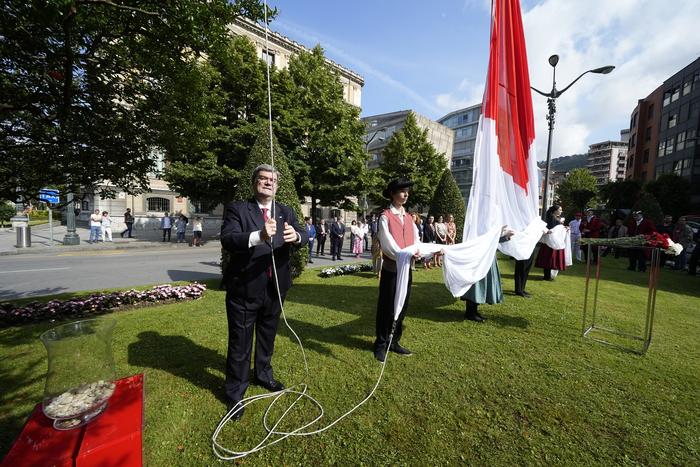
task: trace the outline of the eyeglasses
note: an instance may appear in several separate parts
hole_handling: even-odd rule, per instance
[[[268,177],[264,176],[258,176],[257,179],[258,182],[269,182],[272,184],[277,184],[278,181],[277,178]]]

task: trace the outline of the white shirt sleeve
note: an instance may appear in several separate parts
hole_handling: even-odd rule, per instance
[[[250,248],[254,246],[260,245],[264,243],[262,239],[261,238],[261,231],[255,231],[250,234],[249,238],[248,247]]]
[[[390,234],[388,226],[388,220],[386,216],[382,214],[380,217],[378,224],[378,235],[382,252],[388,257],[393,260],[397,260],[397,253],[401,250],[391,234]],[[418,229],[415,223],[413,223],[413,228],[415,244],[419,243],[419,236]]]

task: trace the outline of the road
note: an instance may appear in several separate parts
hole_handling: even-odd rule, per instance
[[[174,281],[216,279],[220,277],[220,249],[212,247],[192,248],[185,248],[85,251],[44,255],[20,255],[0,257],[0,300],[4,300],[69,292],[138,286],[152,284],[168,283]]]
[[[152,285],[181,281],[220,279],[220,245],[213,242],[200,248],[183,247],[149,248],[114,250],[88,250],[54,253],[0,256],[0,301],[61,293]],[[341,262],[332,262],[328,256],[317,258],[314,254],[314,267],[338,266]],[[358,260],[348,253],[341,263],[370,260],[370,252],[365,252]]]

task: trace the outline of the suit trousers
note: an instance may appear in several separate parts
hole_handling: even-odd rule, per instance
[[[389,339],[394,318],[394,301],[396,290],[396,285],[397,273],[382,269],[381,273],[376,318],[376,337],[374,349],[387,349]],[[408,306],[412,281],[412,273],[409,271],[409,276],[408,285],[405,302],[397,320],[392,343],[399,343],[402,336],[402,325]]]
[[[226,368],[226,376],[225,387],[227,399],[231,402],[237,402],[242,399],[249,384],[249,379],[251,356],[254,331],[255,337],[254,373],[256,379],[263,381],[269,381],[274,378],[271,363],[281,308],[274,282],[270,280],[265,291],[254,298],[237,296],[229,291],[226,296],[227,319],[229,335]]]
[[[522,295],[525,291],[529,273],[533,263],[532,256],[525,260],[516,260],[515,263],[514,277],[515,283],[515,294]]]
[[[332,236],[331,241],[331,256],[337,258],[341,259],[341,255],[343,243],[343,238]]]
[[[317,242],[316,253],[318,257],[319,253],[322,255],[326,254],[325,253],[325,248],[326,236],[328,235],[319,235],[317,239]]]

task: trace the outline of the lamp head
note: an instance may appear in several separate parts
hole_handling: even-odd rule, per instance
[[[559,59],[559,56],[555,54],[551,56],[550,56],[548,60],[549,64],[553,67],[556,67],[558,63]]]
[[[609,73],[615,69],[615,66],[605,66],[603,67],[602,67],[591,70],[592,73],[604,74],[608,74]]]

